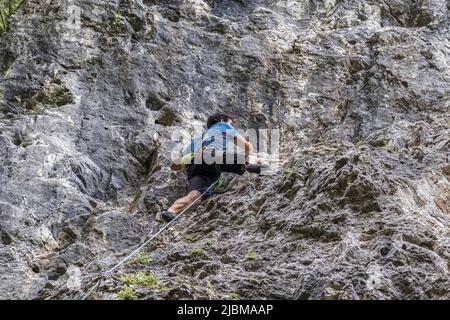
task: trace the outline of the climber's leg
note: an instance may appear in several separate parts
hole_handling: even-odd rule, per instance
[[[200,204],[202,200],[200,191],[195,190],[190,192],[185,196],[175,201],[171,207],[166,211],[161,212],[161,216],[165,222],[169,222],[174,219],[175,216],[189,206],[194,207],[194,208]]]
[[[175,201],[173,205],[168,209],[169,212],[173,214],[177,214],[183,210],[188,206],[192,204],[192,207],[198,206],[201,202],[203,200],[200,198],[201,194],[199,191],[195,190],[190,192],[185,196]]]
[[[193,208],[197,207],[201,202],[209,196],[209,194],[202,194],[216,181],[210,177],[202,176],[194,176],[189,180],[188,193],[187,195],[175,201],[173,205],[166,211],[161,212],[161,216],[165,222],[169,222],[178,214],[184,210],[189,206]]]

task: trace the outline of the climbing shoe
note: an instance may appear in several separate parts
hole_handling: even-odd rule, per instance
[[[261,167],[260,165],[252,164],[248,164],[245,168],[247,172],[258,174],[262,173],[261,172]]]
[[[168,211],[162,211],[161,213],[161,217],[164,221],[164,222],[168,223],[174,219],[176,217],[173,214]]]
[[[247,166],[246,164],[245,170],[248,172],[257,174],[262,175],[270,175],[274,174],[273,170],[272,170],[270,165],[264,164],[260,165],[254,164],[248,164]]]

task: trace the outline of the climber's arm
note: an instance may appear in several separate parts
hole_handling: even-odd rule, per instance
[[[235,137],[234,142],[237,146],[245,151],[245,156],[247,157],[252,154],[253,150],[254,149],[252,144],[245,139],[242,135],[239,135]]]
[[[252,155],[253,153],[254,148],[252,144],[246,140],[243,136],[239,135],[237,135],[234,140],[234,142],[239,148],[244,149],[245,153],[246,160],[249,164],[262,165],[262,160],[257,157],[258,156]]]

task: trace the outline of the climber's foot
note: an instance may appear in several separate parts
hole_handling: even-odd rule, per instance
[[[164,222],[168,223],[174,219],[176,217],[173,214],[168,211],[162,211],[161,214],[161,218],[162,218]]]
[[[251,173],[260,174],[261,174],[262,170],[266,169],[269,167],[265,165],[255,164],[249,164],[247,165],[246,166],[246,171]]]
[[[261,166],[254,164],[250,164],[246,166],[246,171],[252,173],[260,174],[261,172]]]

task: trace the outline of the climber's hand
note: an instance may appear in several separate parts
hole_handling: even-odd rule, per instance
[[[180,164],[176,164],[181,162],[179,161],[175,161],[170,165],[170,169],[175,172],[181,171],[183,170],[183,166]]]
[[[254,155],[248,155],[247,159],[247,163],[250,164],[258,165],[262,165],[262,160],[256,156]]]

